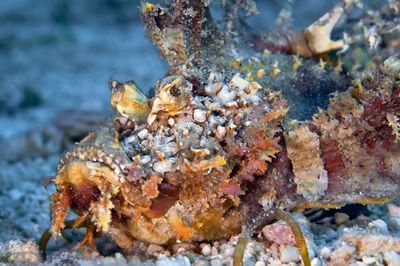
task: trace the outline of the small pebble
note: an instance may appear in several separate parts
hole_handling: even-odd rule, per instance
[[[399,266],[400,264],[400,254],[395,251],[385,251],[384,254],[384,260],[387,264],[389,266]]]
[[[206,244],[202,246],[201,252],[203,256],[210,256],[212,251],[211,246],[208,244]]]
[[[311,266],[322,266],[322,264],[320,260],[321,259],[315,258],[311,260]]]
[[[267,265],[274,266],[282,266],[282,263],[279,261],[275,260],[270,263]]]
[[[148,130],[146,129],[144,129],[140,131],[139,130],[138,134],[137,134],[140,139],[142,139],[142,140],[147,138],[148,136]]]
[[[9,241],[8,246],[6,249],[6,253],[10,254],[7,259],[11,262],[16,263],[18,262],[23,263],[28,263],[41,262],[42,260],[41,254],[38,246],[35,242],[30,240],[25,242],[26,241],[16,240],[13,240]]]
[[[373,257],[369,256],[363,256],[362,259],[363,262],[369,265],[372,264],[376,263],[377,261],[377,259]]]
[[[377,229],[382,233],[386,233],[388,232],[388,228],[386,223],[382,220],[380,219],[376,219],[378,220],[375,220],[369,223],[369,227],[372,227]]]
[[[152,255],[153,255],[158,252],[164,251],[164,248],[161,246],[153,244],[150,244],[147,249],[146,253]]]
[[[223,140],[225,136],[226,132],[226,131],[225,127],[219,126],[218,126],[216,130],[216,136],[219,140]]]
[[[388,226],[391,230],[396,231],[400,231],[400,217],[398,216],[392,216],[388,218]]]
[[[269,252],[274,259],[279,259],[279,249],[278,245],[274,243],[274,244],[271,245],[269,249]]]
[[[280,260],[284,263],[296,262],[300,261],[300,253],[298,248],[290,246],[291,245],[282,245],[279,247],[280,255]]]
[[[256,266],[265,266],[265,265],[264,261],[260,260],[256,262],[255,265]]]
[[[213,246],[211,249],[211,255],[214,256],[218,254],[218,249],[217,248]]]
[[[142,164],[146,164],[150,162],[151,161],[151,157],[148,155],[143,155],[145,156],[141,156],[140,159],[140,163]]]
[[[321,257],[326,260],[330,258],[329,257],[331,256],[331,249],[327,247],[323,247],[320,252]]]
[[[288,245],[295,246],[296,244],[295,238],[293,233],[291,227],[285,223],[279,222],[277,222],[277,223],[265,226],[262,230],[264,236],[268,241],[281,245]]]
[[[198,122],[201,123],[205,122],[207,119],[207,112],[204,110],[199,109],[195,109],[193,115],[193,119]]]
[[[233,256],[235,249],[235,247],[229,244],[224,244],[223,246],[222,244],[221,251],[222,255],[226,258],[231,257]]]
[[[338,225],[346,223],[348,220],[349,222],[349,215],[345,214],[346,213],[337,212],[336,214],[335,212],[334,219],[336,224]]]
[[[330,228],[329,228],[325,231],[324,236],[326,236],[326,240],[331,240],[336,238],[338,233],[334,230]]]
[[[200,266],[208,266],[209,264],[209,262],[207,260],[198,258],[195,258],[193,264],[191,265]]]
[[[354,263],[349,264],[351,265],[349,266],[367,266],[369,265],[363,262],[358,261]]]
[[[394,204],[388,204],[387,207],[389,212],[391,216],[395,216],[400,217],[400,207]]]
[[[168,119],[168,123],[172,128],[175,124],[175,122],[174,118],[170,118]]]
[[[310,260],[311,259],[315,258],[315,253],[314,249],[312,249],[308,244],[307,246],[308,253],[309,255]]]

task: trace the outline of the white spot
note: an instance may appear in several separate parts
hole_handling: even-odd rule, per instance
[[[238,73],[236,74],[235,74],[230,83],[230,84],[232,87],[236,87],[240,90],[244,90],[250,86],[250,85],[249,81],[245,80],[246,79],[241,78],[239,73]]]
[[[146,129],[141,130],[138,134],[138,137],[143,140],[144,138],[145,140],[148,136],[148,130]]]
[[[224,103],[233,101],[234,97],[235,99],[236,94],[235,92],[231,90],[225,85],[223,85],[223,86],[219,92],[216,97],[216,99],[221,101],[224,102]]]
[[[225,136],[226,132],[226,131],[225,127],[219,126],[218,126],[216,130],[216,136],[218,140],[223,140]]]
[[[168,123],[172,128],[174,126],[175,122],[176,121],[172,118],[170,118],[168,119]]]
[[[154,114],[150,114],[147,121],[147,124],[150,125],[155,121],[156,117],[156,115]]]
[[[150,162],[151,161],[151,157],[148,155],[143,155],[145,156],[141,156],[140,159],[140,163],[142,164],[146,164]]]
[[[113,169],[115,174],[119,176],[121,173],[120,169],[116,167],[117,168]]]
[[[207,112],[204,110],[199,109],[195,109],[193,115],[193,119],[198,122],[202,123],[206,121],[207,119]]]

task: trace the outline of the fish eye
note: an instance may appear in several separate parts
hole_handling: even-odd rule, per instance
[[[176,97],[180,96],[181,92],[180,88],[178,86],[174,86],[170,88],[169,92],[172,96]]]

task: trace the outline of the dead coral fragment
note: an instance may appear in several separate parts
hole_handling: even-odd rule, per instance
[[[38,247],[35,241],[30,241],[24,242],[20,240],[13,240],[9,241],[8,246],[6,249],[6,256],[7,262],[12,263],[35,263],[42,262],[42,257]]]
[[[400,238],[379,233],[374,233],[367,230],[351,229],[344,232],[343,235],[336,245],[329,258],[329,265],[348,265],[363,260],[361,259],[372,254],[378,254],[383,255],[384,259],[388,265],[397,265],[395,264],[390,264],[390,253],[398,254],[400,251]]]

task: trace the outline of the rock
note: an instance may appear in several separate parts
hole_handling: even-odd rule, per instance
[[[311,266],[322,266],[322,264],[320,260],[321,259],[315,258],[311,260]]]
[[[326,240],[328,241],[336,238],[338,233],[334,230],[330,228],[329,228],[325,231],[324,236],[326,236]]]
[[[351,265],[349,266],[367,266],[369,265],[363,262],[358,261],[354,263],[349,264]]]
[[[381,254],[385,254],[388,258],[397,252],[400,252],[400,237],[392,236],[364,229],[353,228],[353,229],[344,230],[342,237],[337,241],[336,245],[329,258],[329,265],[349,265],[358,261],[361,257],[363,262],[356,262],[366,265],[372,265],[377,264],[381,260],[375,258],[381,258]],[[377,219],[373,225],[382,225],[382,223]]]
[[[275,259],[279,259],[279,247],[278,245],[274,243],[274,244],[270,246],[269,251],[268,253]]]
[[[211,256],[214,256],[218,254],[218,250],[214,245],[211,249]]]
[[[178,243],[171,246],[172,249],[175,254],[185,254],[190,251],[191,251],[197,247],[193,244],[187,243]]]
[[[173,257],[169,257],[162,255],[160,255],[155,263],[156,266],[173,266],[177,265],[186,266],[190,266],[191,264],[189,258],[185,256],[179,255]]]
[[[383,220],[379,219],[378,219],[376,220],[375,220],[369,223],[369,227],[375,228],[381,233],[388,233],[388,229],[387,225]]]
[[[201,249],[201,253],[204,257],[205,255],[206,257],[211,255],[212,250],[210,245],[208,244],[202,244],[200,245]]]
[[[400,207],[394,204],[388,204],[387,207],[389,212],[391,216],[395,216],[400,217]]]
[[[226,134],[226,129],[225,127],[217,126],[216,133],[215,133],[217,138],[219,139],[217,140],[223,140]]]
[[[300,261],[300,252],[298,248],[288,245],[282,245],[279,247],[280,255],[280,259],[283,263],[298,262]]]
[[[349,215],[345,214],[346,213],[337,212],[336,214],[335,212],[334,219],[336,224],[338,225],[346,223],[348,220],[349,222]]]
[[[221,251],[222,255],[226,258],[232,257],[235,251],[235,247],[229,244],[224,244],[223,246],[222,244]]]
[[[9,255],[6,259],[10,262],[16,263],[21,262],[27,263],[40,262],[42,261],[42,257],[39,248],[35,242],[30,240],[25,242],[24,242],[20,240],[11,240],[8,244],[6,251]]]
[[[392,216],[388,218],[388,226],[390,230],[396,231],[400,231],[400,216]]]
[[[266,265],[264,261],[260,260],[256,262],[255,265],[256,266],[265,266]]]
[[[168,124],[172,127],[175,125],[175,120],[173,118],[169,118],[168,120]]]
[[[321,257],[326,260],[328,260],[331,255],[331,251],[332,252],[330,248],[326,247],[323,247],[320,252]]]
[[[290,226],[285,223],[280,221],[274,224],[268,225],[263,228],[262,231],[267,240],[273,243],[280,245],[287,245],[296,246],[297,244],[294,235]]]
[[[399,266],[400,264],[400,254],[398,252],[392,251],[387,251],[383,253],[384,259],[388,266]]]
[[[210,264],[208,260],[202,258],[196,257],[194,260],[192,265],[199,266],[209,266]]]
[[[142,140],[147,138],[149,134],[148,135],[148,130],[146,129],[144,129],[140,131],[139,130],[138,134],[137,134],[140,139],[142,139]]]
[[[308,253],[309,254],[309,258],[311,259],[315,258],[315,253],[314,248],[313,248],[310,246],[309,246],[307,241],[306,241]]]
[[[164,248],[161,246],[153,244],[150,244],[147,249],[146,254],[153,255],[154,255],[163,251],[164,251]]]
[[[98,250],[90,248],[90,247],[86,245],[82,246],[81,243],[78,243],[74,245],[71,250],[78,255],[81,259],[86,260],[93,260],[104,257],[99,253],[99,251]]]
[[[390,250],[400,251],[400,238],[398,237],[390,236],[382,234],[374,233],[369,233],[364,231],[358,230],[349,230],[344,233],[341,239],[341,242],[349,243],[357,249],[358,254],[362,255],[367,254],[371,254],[379,252],[392,251]]]
[[[205,122],[207,119],[207,111],[199,109],[195,109],[193,113],[193,119],[198,122],[201,123]]]
[[[362,258],[362,262],[365,262],[363,263],[370,265],[370,264],[374,264],[378,261],[377,260],[375,257],[367,256],[363,256]]]
[[[351,245],[346,244],[342,244],[332,252],[330,257],[329,258],[329,262],[328,264],[332,266],[348,265],[356,261],[352,258],[354,257],[357,251],[355,247]]]

